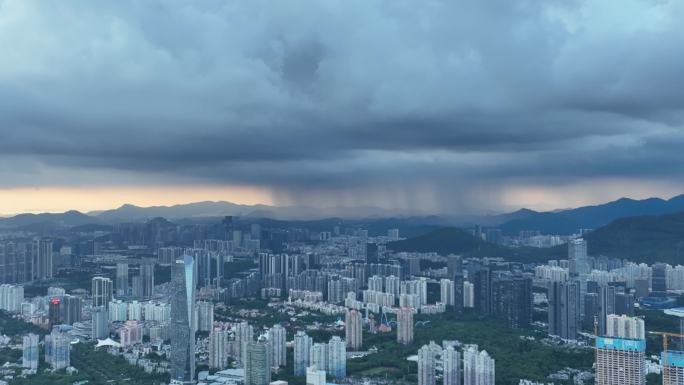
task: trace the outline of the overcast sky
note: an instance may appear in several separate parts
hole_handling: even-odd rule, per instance
[[[684,190],[684,1],[650,0],[448,0],[444,1],[360,0],[317,1],[229,0],[166,0],[68,1],[0,0],[0,213],[107,208],[126,202],[145,204],[224,199],[250,203],[333,205],[373,205],[415,211],[454,213],[490,212],[524,206],[550,209],[604,201],[619,197],[672,196]]]

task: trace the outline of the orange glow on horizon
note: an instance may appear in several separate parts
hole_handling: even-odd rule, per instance
[[[269,190],[248,186],[169,186],[131,187],[111,186],[109,187],[70,187],[0,188],[0,215],[5,216],[21,213],[56,213],[72,210],[84,212],[113,209],[127,203],[143,207],[154,206],[165,206],[203,201],[227,201],[239,204],[265,204],[272,205],[274,201]]]

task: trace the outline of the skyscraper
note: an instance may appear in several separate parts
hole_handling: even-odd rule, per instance
[[[244,385],[268,385],[271,380],[271,354],[269,341],[261,340],[256,342],[250,342],[245,345],[245,378]]]
[[[443,385],[461,385],[461,375],[460,371],[461,367],[461,360],[460,353],[451,346],[447,346],[442,352],[441,359],[442,357],[443,377]]]
[[[454,281],[447,279],[440,279],[440,302],[448,306],[454,306],[455,300]]]
[[[171,366],[171,379],[186,384],[194,383],[195,359],[195,338],[194,333],[195,329],[193,311],[195,302],[196,270],[193,258],[185,255],[182,260],[177,260],[172,267],[171,288]]]
[[[22,367],[28,369],[37,370],[39,361],[39,350],[38,346],[39,342],[39,336],[30,332],[29,334],[23,336],[22,363]]]
[[[531,279],[517,276],[506,276],[492,280],[492,311],[494,315],[504,320],[510,328],[528,328],[532,322],[532,283]]]
[[[477,312],[481,314],[491,314],[491,272],[489,267],[480,265],[473,268],[471,274],[470,267],[468,272],[470,281],[473,285],[474,291],[474,307]]]
[[[312,340],[305,332],[300,330],[295,334],[294,341],[294,375],[299,376],[306,376],[306,369],[310,363],[310,351],[312,344]]]
[[[326,372],[320,369],[315,366],[312,366],[306,369],[306,385],[326,385]]]
[[[580,287],[579,282],[572,281],[566,282],[550,282],[548,288],[548,293],[549,307],[548,316],[549,334],[561,337],[562,339],[575,340],[579,329],[580,317]]]
[[[62,313],[61,317],[64,324],[72,325],[76,322],[80,322],[82,319],[82,314],[83,302],[80,297],[69,295],[65,295],[62,300]]]
[[[596,337],[596,374],[595,381],[596,385],[644,385],[646,381],[645,352],[646,345],[643,320],[638,318],[610,316],[610,335]]]
[[[151,298],[154,294],[154,265],[153,261],[144,261],[140,266],[140,275],[142,279],[142,296],[145,298]]]
[[[346,343],[338,336],[333,336],[328,343],[328,362],[327,371],[333,378],[340,379],[344,379],[346,376]]]
[[[107,308],[104,306],[98,306],[93,308],[91,317],[92,319],[92,340],[102,339],[106,339],[109,333],[108,318],[109,320]]]
[[[413,317],[414,309],[410,308],[400,308],[397,313],[397,342],[401,344],[408,345],[412,343],[414,335],[413,328],[414,328]]]
[[[51,329],[56,325],[60,324],[60,314],[61,298],[53,298],[49,301],[48,308],[48,313],[49,329]]]
[[[126,296],[128,293],[128,278],[129,268],[127,263],[117,263],[116,268],[116,288],[117,298],[122,296]]]
[[[609,315],[616,313],[615,304],[617,289],[615,286],[609,285],[604,285],[599,288],[599,311],[598,315],[599,335],[606,335],[607,331],[607,319]]]
[[[92,287],[93,307],[103,306],[107,307],[109,303],[113,297],[113,284],[111,279],[103,277],[92,277]]]
[[[580,238],[568,241],[568,250],[569,272],[571,277],[576,277],[581,275],[588,274],[591,270],[589,263],[587,252],[587,243],[585,239]]]
[[[71,340],[69,336],[55,328],[52,332],[45,337],[45,350],[46,362],[55,370],[63,369],[70,366],[70,344]]]
[[[225,330],[217,330],[212,331],[209,336],[209,367],[212,369],[216,369],[221,370],[227,368],[228,364],[228,357],[227,353],[228,345],[228,339],[229,333]]]
[[[347,346],[350,350],[360,350],[362,346],[362,332],[363,324],[361,314],[355,309],[347,309],[345,316],[345,338]]]
[[[652,265],[651,270],[651,296],[660,297],[666,296],[667,292],[667,265],[663,263],[657,263]]]
[[[485,351],[478,351],[478,345],[468,345],[464,348],[463,355],[463,362],[464,380],[463,385],[495,385],[495,360]]]
[[[200,301],[196,303],[197,319],[197,330],[203,332],[208,332],[213,330],[214,316],[214,306],[212,302],[206,301]]]
[[[446,257],[447,261],[447,275],[451,280],[454,275],[463,273],[463,263],[461,255],[449,255]]]
[[[273,367],[285,367],[287,363],[286,356],[286,329],[279,324],[275,324],[269,331],[269,342],[270,340],[273,355],[272,359],[272,363]]]
[[[53,241],[50,239],[35,240],[33,246],[33,263],[32,265],[33,269],[32,278],[41,280],[44,279],[48,279],[53,277]]]
[[[239,364],[244,367],[245,361],[245,347],[247,343],[253,342],[254,338],[254,331],[253,327],[248,322],[244,321],[235,326],[235,339],[237,343],[237,349],[236,353],[238,360]]]
[[[435,355],[428,345],[423,345],[418,351],[418,385],[436,385],[435,360]]]
[[[313,343],[310,350],[309,359],[309,365],[321,370],[328,370],[328,357],[329,351],[327,343],[322,343]]]

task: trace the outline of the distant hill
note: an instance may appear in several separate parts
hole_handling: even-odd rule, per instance
[[[646,263],[663,262],[674,264],[684,264],[684,211],[679,213],[653,216],[641,216],[618,219],[606,226],[593,231],[585,237],[588,242],[588,250],[591,255],[605,255],[617,258],[625,258],[633,261]]]
[[[338,216],[346,218],[353,218],[392,217],[397,215],[397,210],[390,210],[374,207],[344,207],[316,208],[300,206],[287,206],[283,207],[258,204],[254,205],[245,205],[222,201],[207,201],[169,206],[142,207],[126,204],[116,209],[88,213],[108,223],[120,222],[141,221],[156,217],[162,217],[172,219],[216,217],[227,216],[236,216],[258,218],[269,218],[286,220],[307,219],[320,219]]]
[[[18,215],[6,218],[0,218],[0,227],[25,228],[31,228],[36,226],[43,227],[55,227],[53,228],[79,226],[89,224],[100,224],[101,220],[73,210],[62,213],[23,214]]]
[[[608,224],[614,220],[619,218],[648,215],[657,215],[684,211],[684,195],[680,195],[667,200],[652,198],[641,200],[625,198],[599,205],[588,206],[554,212],[538,212],[531,210],[520,210],[511,214],[499,216],[502,221],[500,227],[505,234],[515,234],[522,230],[538,230],[546,234],[569,234],[576,233],[578,229],[584,228],[595,229]]]
[[[585,235],[588,245],[589,254],[593,256],[605,255],[611,257],[646,263],[663,262],[673,264],[684,264],[684,211],[674,214],[639,216],[618,219]],[[468,256],[483,256],[502,257],[509,261],[532,262],[563,258],[567,256],[567,247],[563,245],[551,248],[509,248],[492,244],[479,240],[463,230],[455,228],[441,228],[424,235],[389,244],[388,248],[398,251],[436,252],[443,255],[452,254],[462,254]]]

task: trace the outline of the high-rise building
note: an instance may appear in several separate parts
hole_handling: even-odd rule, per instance
[[[154,294],[154,265],[153,261],[144,261],[140,266],[140,275],[142,279],[142,297],[147,298],[151,298]]]
[[[55,370],[67,368],[70,364],[70,351],[71,339],[68,334],[60,332],[56,327],[52,332],[45,337],[45,353],[46,363],[50,365]]]
[[[468,281],[464,281],[466,282],[463,282],[463,307],[466,308],[474,308],[475,304],[475,298],[474,285]]]
[[[299,331],[295,334],[294,341],[294,375],[299,376],[306,376],[306,369],[310,364],[310,352],[312,345],[312,339],[303,331]]]
[[[60,314],[61,300],[60,298],[51,298],[48,304],[48,313],[49,329],[51,329],[56,325],[60,324],[61,320]]]
[[[254,341],[254,330],[252,325],[245,321],[235,326],[235,340],[237,344],[236,347],[236,353],[237,359],[240,365],[244,367],[245,361],[244,353],[246,344]]]
[[[306,385],[326,385],[326,372],[323,370],[321,370],[315,366],[312,366],[306,369]]]
[[[346,343],[338,336],[333,336],[328,343],[328,360],[327,371],[333,378],[340,379],[346,378]]]
[[[463,355],[463,362],[464,380],[463,385],[495,385],[495,361],[485,350],[478,351],[478,345],[468,345],[464,348]]]
[[[466,345],[463,349],[463,385],[477,385],[477,369],[478,345]]]
[[[102,306],[107,306],[113,297],[113,284],[111,279],[103,277],[92,277],[92,289],[93,307]]]
[[[456,313],[462,313],[464,306],[464,285],[465,281],[462,273],[457,273],[453,275],[454,297],[454,301],[453,308]]]
[[[275,324],[269,331],[269,342],[270,340],[273,355],[272,359],[272,363],[273,367],[285,367],[287,363],[286,358],[286,329],[279,324]]]
[[[654,263],[651,268],[651,296],[660,297],[666,296],[667,292],[667,265],[663,263]]]
[[[33,246],[33,261],[32,265],[33,269],[32,278],[39,280],[53,278],[53,241],[50,239],[35,240]]]
[[[128,293],[128,283],[129,283],[128,279],[129,267],[127,263],[117,263],[116,268],[116,288],[115,286],[117,296],[126,296]]]
[[[28,369],[37,370],[39,361],[39,350],[38,346],[39,342],[39,336],[32,333],[23,336],[22,361],[22,367]]]
[[[229,331],[216,329],[211,332],[209,336],[209,368],[221,370],[228,368],[228,354],[227,356]]]
[[[31,260],[29,251],[26,244],[20,244],[13,242],[4,242],[0,241],[0,282],[9,283],[22,283],[31,280]]]
[[[548,287],[548,293],[549,307],[548,316],[549,334],[554,335],[567,340],[576,340],[580,324],[580,283],[572,280],[567,282],[549,282]]]
[[[327,343],[313,343],[310,350],[309,358],[310,360],[309,365],[321,370],[328,370],[328,357],[329,351]]]
[[[443,385],[461,385],[461,360],[460,353],[451,346],[447,346],[442,352],[441,356],[442,360],[443,374]]]
[[[463,263],[461,255],[449,255],[446,257],[447,261],[447,276],[451,279],[457,274],[463,274]]]
[[[418,351],[418,385],[436,385],[436,365],[435,354],[432,350],[428,345],[423,345]]]
[[[345,316],[345,339],[347,344],[347,348],[351,350],[360,350],[363,344],[362,339],[362,335],[363,323],[361,313],[355,309],[347,309]]]
[[[575,277],[587,274],[591,271],[591,267],[589,263],[587,252],[587,241],[581,238],[568,241],[568,250],[569,272],[571,277]]]
[[[615,302],[617,291],[617,287],[610,285],[604,285],[599,287],[599,308],[598,317],[599,335],[606,335],[607,331],[607,319],[609,315],[616,313]]]
[[[596,385],[615,385],[619,384],[636,385],[645,385],[645,332],[644,321],[639,318],[612,314],[607,316],[605,334],[596,338]]]
[[[454,281],[447,279],[440,279],[440,302],[448,306],[454,306],[455,302],[455,298]]]
[[[190,384],[194,382],[195,360],[195,338],[194,333],[195,329],[193,313],[195,299],[196,277],[196,270],[193,258],[185,255],[182,260],[177,260],[172,267],[171,286],[171,292],[170,296],[171,302],[171,379],[181,383]]]
[[[214,316],[214,306],[212,302],[206,301],[198,301],[196,305],[197,319],[197,330],[203,332],[208,332],[213,330]]]
[[[400,308],[397,313],[397,342],[401,344],[408,345],[413,342],[414,334],[414,328],[413,317],[414,309],[410,308]]]
[[[532,282],[530,278],[517,277],[503,277],[493,280],[492,285],[492,311],[494,315],[504,320],[510,328],[528,328],[532,322]]]
[[[106,306],[97,306],[92,309],[92,335],[93,340],[101,339],[106,339],[109,333],[108,318],[108,314]]]
[[[134,275],[131,279],[130,292],[131,296],[135,298],[142,298],[143,296],[142,277],[139,275]]]
[[[60,315],[61,323],[65,324],[72,325],[76,322],[80,322],[82,317],[82,298],[70,295],[66,295],[61,298],[60,311]]]
[[[137,321],[131,321],[126,321],[121,329],[119,330],[120,340],[122,347],[126,347],[131,346],[142,343],[143,335],[142,324]]]
[[[24,287],[20,285],[2,284],[0,287],[0,309],[5,310],[9,312],[18,313],[21,311],[21,305],[24,300]]]
[[[250,342],[245,345],[245,378],[244,385],[268,385],[271,380],[271,351],[268,341],[261,340],[256,342]]]
[[[468,272],[470,281],[473,285],[474,293],[474,307],[477,312],[481,314],[491,314],[491,272],[488,266],[479,265],[471,269],[470,266]],[[471,270],[473,270],[471,274]]]

